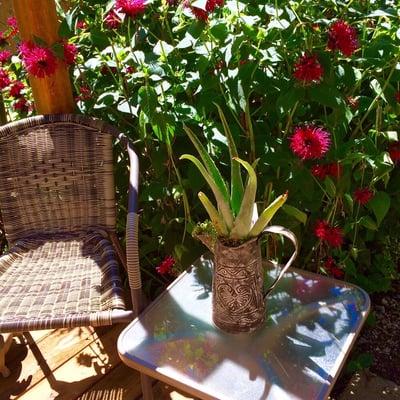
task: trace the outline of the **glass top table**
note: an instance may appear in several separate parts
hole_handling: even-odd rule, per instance
[[[128,325],[121,334],[118,341],[118,349],[121,359],[129,366],[148,375],[174,386],[202,399],[237,400],[247,400],[326,399],[367,316],[370,306],[369,297],[362,289],[344,282],[296,269],[289,269],[267,300],[266,320],[263,326],[253,333],[237,334],[225,333],[212,324],[211,309],[212,255],[204,255],[172,283],[142,314]],[[278,271],[274,269],[268,269],[267,284]]]

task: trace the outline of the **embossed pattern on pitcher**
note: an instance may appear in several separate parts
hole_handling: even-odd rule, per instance
[[[263,293],[263,271],[260,246],[257,237],[237,247],[230,247],[226,246],[220,242],[216,243],[213,283],[213,320],[216,326],[230,333],[248,332],[257,329],[264,320],[265,314],[265,303]]]

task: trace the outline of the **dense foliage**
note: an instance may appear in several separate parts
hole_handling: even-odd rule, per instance
[[[229,152],[216,104],[222,108],[234,137],[240,158],[252,163],[259,157],[257,168],[259,205],[262,209],[280,194],[289,191],[289,198],[273,221],[295,231],[301,242],[301,254],[297,265],[352,280],[370,291],[387,290],[397,273],[398,252],[390,251],[400,227],[398,206],[400,182],[399,166],[400,150],[398,131],[400,108],[400,10],[390,1],[282,1],[271,3],[255,0],[243,2],[232,0],[156,0],[146,3],[140,0],[117,0],[100,7],[97,2],[74,0],[68,12],[62,12],[61,35],[77,46],[79,53],[71,72],[76,92],[77,105],[82,113],[108,120],[130,136],[134,142],[141,161],[141,260],[144,271],[156,280],[164,280],[176,260],[175,269],[183,268],[204,249],[190,235],[196,223],[207,218],[196,195],[200,190],[209,193],[205,182],[194,166],[178,158],[184,153],[196,152],[183,129],[184,123],[194,131],[225,176],[229,178]],[[126,199],[126,155],[116,147],[117,180],[120,209],[119,230],[123,230]],[[15,79],[23,79],[20,58],[15,55],[1,67]],[[16,108],[7,84],[3,89],[6,105]],[[269,250],[279,256],[276,243],[270,243]],[[60,45],[52,46],[53,53],[60,55]],[[17,109],[21,116],[30,110],[26,107]],[[34,45],[45,47],[49,45],[39,41]],[[64,59],[68,62],[64,44]]]

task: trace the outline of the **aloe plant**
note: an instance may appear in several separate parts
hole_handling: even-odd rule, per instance
[[[199,153],[200,159],[190,154],[184,154],[179,158],[191,161],[198,169],[212,190],[216,201],[216,207],[202,191],[198,195],[209,216],[212,226],[211,232],[208,225],[201,224],[193,234],[203,241],[209,248],[213,249],[212,242],[218,237],[238,241],[242,241],[259,236],[275,214],[287,199],[287,193],[280,195],[262,212],[254,222],[254,211],[256,207],[257,178],[255,170],[258,160],[251,165],[246,161],[239,158],[236,146],[231,132],[221,108],[217,106],[227,141],[231,160],[231,180],[229,189],[215,163],[197,137],[190,128],[184,126],[185,131]],[[241,171],[241,166],[245,169],[248,176],[244,186]]]

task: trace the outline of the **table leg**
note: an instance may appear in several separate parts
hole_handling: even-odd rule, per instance
[[[140,375],[141,380],[142,394],[142,396],[143,400],[154,400],[152,384],[152,379],[148,376],[142,373]]]
[[[11,375],[10,374],[10,370],[6,367],[5,362],[5,356],[7,352],[11,346],[13,337],[14,335],[11,333],[6,334],[0,335],[0,372],[4,378],[6,378]]]

